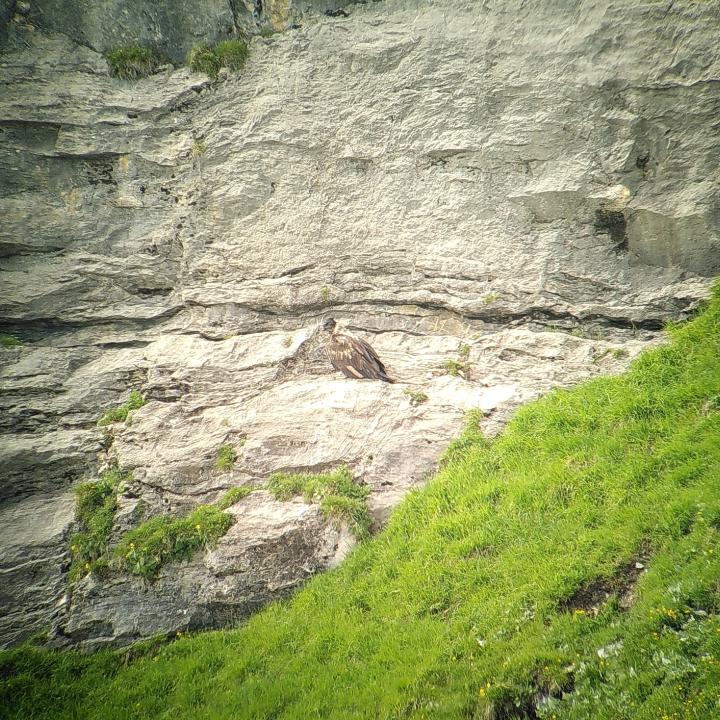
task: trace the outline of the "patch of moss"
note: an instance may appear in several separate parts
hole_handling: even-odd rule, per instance
[[[23,345],[21,341],[17,338],[13,336],[9,335],[0,334],[0,347],[5,349],[9,349]]]
[[[247,44],[244,40],[237,39],[222,41],[212,48],[205,43],[194,46],[188,55],[188,64],[193,71],[205,73],[212,79],[217,79],[220,69],[225,67],[232,71],[239,71],[245,63],[249,52]]]
[[[124,79],[136,79],[150,75],[157,69],[159,62],[152,49],[140,46],[122,46],[114,48],[107,52],[106,57],[112,76]]]
[[[146,401],[140,392],[136,391],[132,391],[127,402],[117,408],[107,411],[98,422],[98,426],[106,426],[115,422],[123,422],[128,419],[128,415],[131,410],[139,409],[145,405]]]
[[[348,467],[343,465],[335,470],[324,473],[313,474],[309,473],[274,473],[268,480],[268,490],[277,500],[287,500],[301,494],[307,502],[319,502],[324,515],[347,521],[352,531],[359,540],[367,538],[372,523],[365,502],[370,490],[365,486],[356,484]]]

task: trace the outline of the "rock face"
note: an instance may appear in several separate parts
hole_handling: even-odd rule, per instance
[[[229,509],[238,519],[218,546],[185,564],[167,566],[156,582],[90,576],[65,592],[73,486],[110,458],[135,476],[120,498],[114,537],[154,512],[180,515],[240,484],[259,486],[275,471],[320,471],[345,463],[370,490],[369,505],[378,528],[408,489],[426,481],[469,408],[483,408],[483,430],[496,433],[520,404],[560,386],[624,368],[637,352],[659,339],[663,321],[692,313],[720,267],[716,118],[720,59],[711,3],[591,4],[395,0],[348,7],[349,18],[304,13],[301,27],[253,41],[246,69],[212,84],[207,77],[172,67],[133,83],[110,78],[103,55],[110,36],[139,42],[155,30],[183,56],[187,44],[229,33],[225,4],[193,3],[202,19],[191,32],[178,18],[186,4],[154,2],[152,18],[128,24],[127,37],[113,30],[124,15],[90,0],[81,24],[64,3],[40,0],[30,6],[46,23],[10,21],[0,65],[0,247],[2,332],[22,338],[23,346],[0,350],[2,461],[0,644],[10,644],[54,623],[58,636],[89,646],[124,643],[149,634],[225,624],[290,591],[311,574],[337,563],[353,544],[348,532],[299,499],[281,504],[260,489]],[[397,384],[344,380],[323,357],[319,324],[330,315],[373,343]],[[149,402],[106,436],[95,424],[103,411],[123,403],[132,388],[142,391]],[[239,454],[232,471],[216,470],[217,451],[229,442]]]

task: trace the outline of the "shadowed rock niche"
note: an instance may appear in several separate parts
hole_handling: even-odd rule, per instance
[[[0,100],[0,265],[2,281],[0,552],[0,643],[8,646],[52,625],[54,641],[96,646],[126,644],[147,635],[226,625],[289,593],[312,575],[340,562],[356,542],[352,527],[320,493],[276,495],[269,480],[275,473],[327,474],[346,466],[376,532],[409,489],[425,483],[470,410],[486,434],[498,433],[520,403],[600,374],[621,372],[642,348],[662,340],[663,322],[689,316],[706,294],[718,264],[716,97],[713,84],[720,66],[710,4],[682,2],[621,7],[602,2],[568,12],[559,2],[528,8],[519,0],[497,6],[455,0],[384,2],[349,7],[285,5],[298,14],[283,33],[253,38],[243,72],[213,80],[178,64],[191,45],[235,34],[253,14],[284,13],[280,4],[194,3],[199,19],[193,31],[177,19],[184,4],[152,3],[163,46],[177,64],[133,82],[111,77],[103,54],[117,24],[126,24],[127,42],[145,42],[143,16],[85,2],[82,24],[62,5],[43,0],[8,16],[0,67],[5,85]],[[157,515],[168,525],[225,498],[221,535],[186,557],[176,553],[145,575],[127,534]],[[329,316],[372,343],[397,384],[346,380],[324,359],[321,322]],[[98,563],[71,570],[70,537],[83,527],[74,519],[73,489],[116,466],[119,474],[94,489],[110,518]],[[106,425],[97,427],[102,414],[131,402]]]

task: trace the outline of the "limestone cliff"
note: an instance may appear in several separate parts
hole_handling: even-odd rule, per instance
[[[262,487],[274,471],[321,470],[345,463],[370,490],[369,506],[378,526],[408,489],[425,481],[469,408],[483,408],[483,430],[495,433],[518,405],[550,389],[623,368],[646,344],[658,341],[663,322],[692,313],[720,267],[717,116],[720,49],[716,41],[717,8],[713,3],[649,2],[639,4],[446,0],[396,0],[347,6],[337,18],[321,13],[339,4],[245,6],[239,2],[82,3],[71,13],[63,3],[39,0],[26,7],[1,5],[5,41],[0,62],[0,261],[2,333],[21,338],[22,346],[0,350],[2,423],[0,643],[9,644],[53,623],[59,636],[87,644],[125,643],[152,633],[220,625],[245,615],[343,558],[353,540],[308,502],[274,500]],[[114,537],[152,513],[180,514],[243,483],[262,488],[230,508],[237,521],[218,545],[185,564],[167,566],[153,584],[124,576],[86,577],[67,594],[68,534],[73,518],[72,487],[111,460],[134,475],[120,497]],[[317,326],[330,314],[372,342],[398,384],[346,381],[323,359]],[[253,39],[245,70],[215,82],[179,64],[190,46],[269,25],[285,32]],[[133,83],[110,77],[104,54],[115,41],[151,44],[176,64]],[[133,388],[149,401],[108,438],[95,424],[104,411],[124,401]],[[240,455],[230,472],[215,468],[217,449],[229,442]]]

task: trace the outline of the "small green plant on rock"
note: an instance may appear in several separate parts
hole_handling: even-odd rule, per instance
[[[129,412],[143,407],[146,403],[146,401],[140,392],[134,390],[130,394],[128,401],[122,405],[105,413],[98,422],[98,426],[106,426],[115,422],[123,422],[127,420]]]
[[[244,65],[248,55],[248,47],[246,41],[236,39],[234,40],[227,40],[219,43],[213,48],[205,44],[196,45],[190,52],[188,58],[188,64],[193,71],[205,73],[213,80],[217,79],[220,69],[225,67],[232,71],[239,71]]]
[[[219,448],[217,458],[215,463],[217,468],[222,471],[231,471],[237,459],[237,453],[232,444],[226,443]]]
[[[469,366],[468,362],[470,351],[470,346],[466,343],[462,343],[458,349],[458,359],[447,359],[443,365],[443,367],[448,374],[452,376],[459,376],[467,379],[469,375]]]
[[[150,75],[157,69],[159,62],[152,49],[140,46],[124,46],[111,49],[106,55],[111,75],[123,79],[136,79]]]
[[[219,60],[221,67],[226,67],[233,71],[239,71],[244,65],[247,59],[249,52],[247,43],[244,40],[236,39],[221,41],[214,49],[214,53]]]
[[[9,349],[21,346],[22,342],[17,338],[13,336],[9,335],[0,334],[0,346],[4,349]]]
[[[321,298],[323,302],[327,302],[329,300],[330,296],[330,288],[326,286],[325,286],[321,288],[320,292]]]
[[[444,368],[449,375],[454,376],[462,376],[465,369],[465,364],[455,359],[447,359],[443,365]]]
[[[192,157],[197,158],[203,156],[206,152],[206,146],[203,140],[195,140],[192,147],[191,152]]]
[[[409,388],[406,388],[403,394],[409,398],[411,406],[417,406],[424,403],[428,400],[428,395],[422,391],[413,390]]]
[[[500,293],[495,292],[491,292],[483,298],[483,305],[489,305],[495,302],[501,298]]]
[[[370,490],[365,486],[356,484],[348,467],[343,465],[335,470],[320,474],[300,473],[274,473],[268,480],[268,490],[278,500],[288,500],[294,496],[302,495],[306,502],[319,502],[324,516],[347,521],[353,533],[359,541],[369,536],[372,522],[365,502]]]

